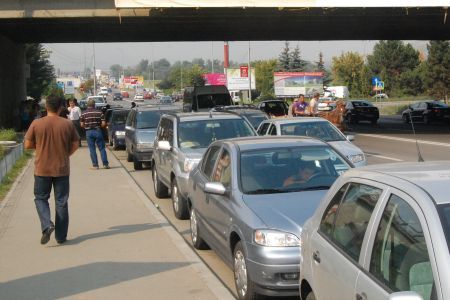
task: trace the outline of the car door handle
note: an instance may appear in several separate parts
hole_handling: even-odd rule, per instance
[[[356,300],[365,300],[367,299],[367,295],[364,293],[357,293],[356,296]]]
[[[318,263],[319,263],[321,262],[320,255],[318,251],[315,251],[312,256],[314,260]]]

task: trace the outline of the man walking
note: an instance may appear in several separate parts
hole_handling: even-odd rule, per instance
[[[73,124],[68,120],[58,116],[62,108],[61,106],[62,102],[60,97],[56,96],[49,96],[46,101],[47,116],[33,121],[26,134],[24,145],[26,149],[36,149],[35,164],[35,180],[34,185],[35,203],[41,225],[42,235],[41,240],[41,244],[46,244],[49,240],[52,233],[55,229],[55,238],[59,244],[64,243],[67,236],[69,221],[68,207],[70,163],[69,158],[78,148],[79,142],[79,136]],[[51,220],[50,209],[48,201],[51,191],[52,185],[55,197],[55,208],[56,212],[55,221],[55,225]]]
[[[68,110],[69,112],[68,116],[69,120],[71,120],[77,131],[80,137],[80,141],[79,145],[81,148],[81,127],[80,123],[81,113],[81,109],[77,106],[76,105],[76,99],[73,98],[69,100],[69,106]]]
[[[88,145],[90,153],[90,157],[92,162],[92,169],[99,169],[99,167],[96,150],[96,144],[99,149],[103,166],[105,169],[109,169],[109,165],[105,148],[105,144],[101,128],[106,125],[103,113],[95,108],[95,101],[92,99],[90,99],[87,104],[87,109],[81,116],[81,125],[86,131],[86,138]]]

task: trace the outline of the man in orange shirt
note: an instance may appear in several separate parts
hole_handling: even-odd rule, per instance
[[[33,121],[26,134],[24,145],[26,149],[36,149],[35,158],[35,180],[34,185],[35,203],[41,225],[42,235],[41,240],[41,244],[46,244],[49,240],[52,232],[55,230],[55,238],[59,244],[66,242],[69,221],[68,204],[69,192],[70,156],[78,149],[80,138],[74,126],[70,120],[60,117],[59,114],[62,108],[62,99],[57,96],[49,96],[46,101],[47,116]],[[55,225],[51,220],[50,208],[48,201],[51,192],[52,186],[54,191],[56,216],[55,217]]]

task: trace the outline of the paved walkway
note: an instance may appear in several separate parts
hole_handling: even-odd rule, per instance
[[[33,198],[33,177],[34,165],[30,163],[7,197],[0,205],[0,299],[54,299],[58,298],[81,299],[235,299],[199,259],[191,249],[168,223],[113,156],[109,153],[111,169],[90,170],[90,161],[87,147],[82,147],[71,157],[71,194],[69,202],[70,221],[68,239],[64,245],[57,245],[53,235],[48,245],[40,245],[41,232]],[[54,201],[52,196],[50,203],[54,214]]]

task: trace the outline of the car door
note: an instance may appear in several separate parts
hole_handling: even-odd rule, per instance
[[[167,173],[167,169],[170,168],[170,164],[168,167],[168,161],[170,160],[169,155],[170,157],[170,151],[164,150],[158,148],[156,152],[157,153],[155,159],[156,166],[159,178],[163,181],[166,186],[168,186],[168,179],[169,175]],[[169,128],[170,124],[168,118],[162,118],[160,121],[157,132],[156,144],[161,141],[169,141]]]
[[[357,281],[355,295],[357,299],[388,299],[390,293],[401,291],[415,291],[425,300],[438,299],[436,293],[436,283],[440,283],[433,274],[437,268],[431,243],[427,242],[432,240],[424,216],[419,206],[410,196],[398,190],[394,190],[390,194],[383,209],[377,217],[373,231],[365,264],[365,271],[361,273]]]
[[[126,133],[125,138],[127,152],[128,150],[131,155],[132,152],[132,145],[134,137],[135,132],[135,128],[133,126],[134,121],[136,112],[135,110],[132,110],[129,114],[126,121],[126,125],[125,129]]]
[[[161,174],[166,185],[170,186],[171,182],[170,176],[172,168],[172,165],[174,157],[174,149],[170,150],[164,150],[160,151],[162,156],[161,161],[162,159],[162,165],[161,163],[162,170]],[[164,118],[164,126],[162,126],[161,139],[169,142],[170,146],[173,147],[174,143],[173,144],[174,132],[174,127],[173,129],[174,124],[172,120],[168,118]]]
[[[310,240],[312,280],[314,284],[314,292],[317,299],[329,299],[340,300],[355,299],[355,284],[360,271],[361,253],[366,239],[365,232],[372,216],[373,211],[382,193],[382,189],[365,183],[356,181],[343,185],[335,195],[327,207],[322,217],[318,230],[313,233]]]

